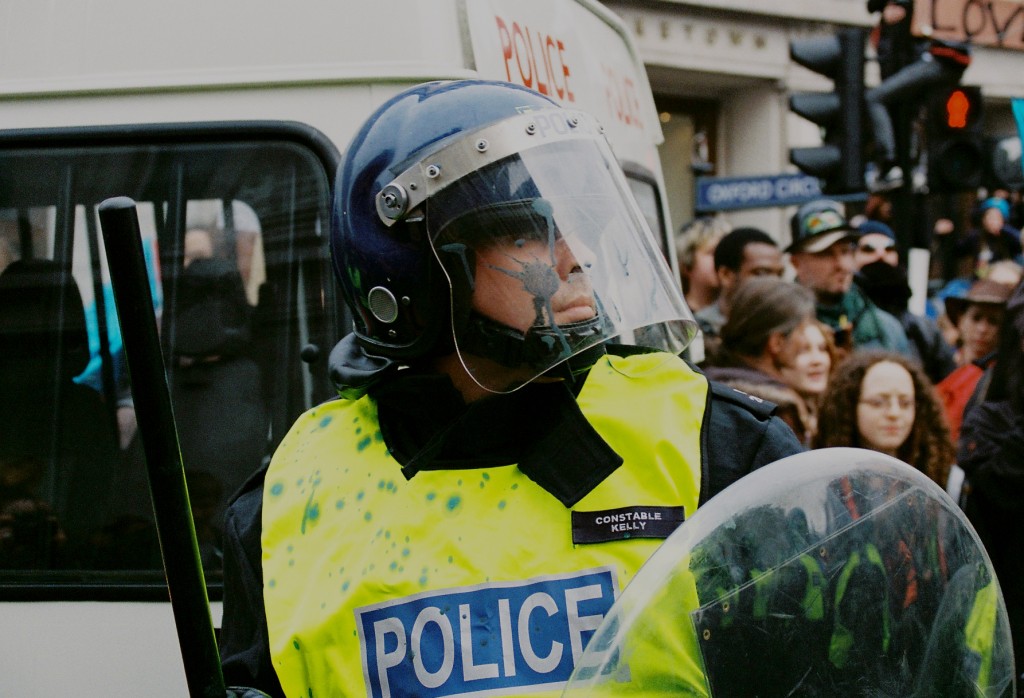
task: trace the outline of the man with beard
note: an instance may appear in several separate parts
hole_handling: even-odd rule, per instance
[[[796,281],[815,293],[817,317],[835,330],[838,345],[849,350],[864,348],[880,348],[907,354],[909,347],[906,335],[897,319],[879,308],[854,284],[854,247],[859,235],[847,222],[840,204],[832,200],[820,199],[803,204],[791,219],[792,242],[786,251],[796,272]]]

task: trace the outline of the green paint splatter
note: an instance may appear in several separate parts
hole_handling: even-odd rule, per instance
[[[384,439],[382,433],[378,430],[377,430],[374,435],[374,440],[378,443],[382,443]]]
[[[357,451],[361,452],[371,445],[372,439],[368,436],[360,440],[357,445]]]
[[[292,643],[295,650],[300,650],[300,645],[297,639],[293,639],[293,643]]]
[[[340,499],[335,502],[335,508],[339,510],[344,508],[345,504],[344,499]]]
[[[453,556],[449,555],[448,558],[448,563],[451,564],[452,564],[454,560]]]
[[[486,481],[491,479],[489,473],[485,472],[483,472],[482,475],[482,479]]]
[[[357,493],[356,497],[357,501],[361,501],[364,497],[365,496],[365,492],[361,490]]]
[[[368,511],[364,514],[364,520],[368,522],[372,520],[372,513]]]

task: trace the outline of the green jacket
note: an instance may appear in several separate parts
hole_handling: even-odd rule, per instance
[[[853,285],[843,297],[840,303],[835,305],[824,305],[819,302],[816,306],[818,319],[832,327],[836,332],[852,330],[852,345],[853,349],[866,348],[879,348],[906,354],[910,353],[909,343],[901,324],[897,318],[877,307],[857,286]]]

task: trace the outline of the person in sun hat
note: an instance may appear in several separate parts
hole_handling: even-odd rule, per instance
[[[1013,291],[1013,287],[990,279],[982,279],[975,282],[964,296],[947,298],[945,302],[946,314],[959,331],[958,368],[937,384],[936,388],[944,403],[954,445],[958,439],[960,427],[966,406],[987,368],[993,364],[999,340],[999,331],[1007,301]]]
[[[827,199],[817,199],[803,204],[791,218],[791,244],[785,249],[796,272],[796,281],[815,293],[817,317],[835,330],[838,345],[850,351],[865,347],[885,349],[905,354],[910,350],[905,332],[897,319],[879,308],[854,284],[854,248],[861,234],[848,223],[840,203]]]

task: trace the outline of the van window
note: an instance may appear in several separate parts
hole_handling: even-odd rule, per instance
[[[667,230],[661,208],[662,204],[656,181],[652,176],[638,172],[635,168],[631,169],[626,168],[626,178],[630,189],[649,228],[656,238],[662,253],[668,261],[669,257],[669,251],[672,247],[671,232]]]
[[[0,424],[0,599],[30,595],[89,597],[91,590],[162,589],[163,576],[142,449],[134,417],[133,401],[96,207],[110,196],[129,196],[137,202],[152,295],[201,555],[212,599],[219,596],[221,565],[221,521],[228,499],[265,461],[299,413],[330,397],[325,358],[349,323],[338,311],[328,252],[330,180],[338,152],[314,130],[290,124],[169,128],[99,129],[0,133],[0,356],[0,404],[6,406]]]

